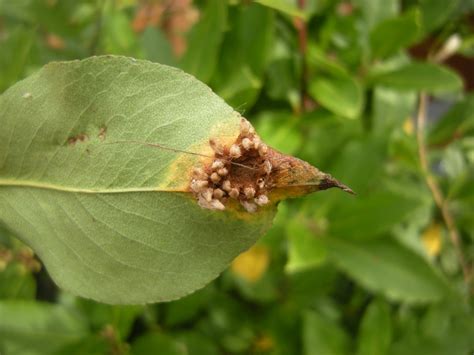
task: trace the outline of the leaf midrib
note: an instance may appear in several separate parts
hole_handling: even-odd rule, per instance
[[[0,187],[26,187],[43,189],[59,191],[77,193],[100,194],[128,193],[133,192],[188,192],[181,189],[176,188],[172,188],[146,187],[126,188],[96,189],[78,188],[53,184],[43,183],[31,181],[23,180],[0,179]]]

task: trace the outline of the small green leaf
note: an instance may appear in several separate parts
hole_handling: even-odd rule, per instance
[[[206,7],[199,22],[192,28],[188,37],[188,47],[180,63],[180,67],[187,72],[195,76],[199,79],[205,82],[209,82],[212,77],[218,62],[218,56],[223,36],[227,23],[227,2],[219,0],[211,0],[206,2]]]
[[[361,85],[352,77],[344,75],[329,77],[317,76],[310,84],[309,90],[314,99],[318,101],[323,106],[333,112],[344,117],[351,118],[356,118],[360,114],[363,103],[363,94]]]
[[[431,145],[436,145],[449,143],[450,141],[464,136],[470,132],[474,132],[474,94],[470,94],[461,101],[457,103],[444,115],[435,123],[429,131],[428,142]]]
[[[391,228],[407,219],[421,204],[421,199],[411,198],[385,189],[385,190],[373,192],[367,196],[361,196],[343,201],[328,213],[329,225],[329,234],[336,236],[345,237],[353,239],[368,239],[372,237],[379,236]]]
[[[25,67],[29,60],[29,56],[33,41],[33,32],[20,27],[9,31],[0,40],[0,45],[2,49],[2,54],[0,57],[0,94],[7,88],[24,75]]]
[[[384,58],[392,55],[401,49],[402,49],[415,42],[418,36],[418,32],[419,28],[418,21],[419,14],[417,12],[411,14],[389,19],[382,22],[373,28],[370,34],[370,40],[373,57],[380,58]]]
[[[418,310],[404,311],[406,317],[411,317],[408,328],[406,322],[399,325],[398,333],[399,331],[398,339],[394,342],[390,348],[389,355],[421,354],[422,353],[437,355],[460,355],[469,354],[474,348],[474,340],[472,336],[474,333],[474,324],[472,311],[468,305],[463,302],[457,302],[454,300],[431,305],[420,317]]]
[[[136,317],[143,312],[143,306],[126,306],[120,305],[112,306],[81,298],[76,298],[74,307],[79,313],[87,316],[90,328],[96,332],[99,332],[108,326],[112,326],[118,339],[125,340],[129,335]]]
[[[36,292],[36,283],[33,275],[20,264],[15,262],[16,263],[11,263],[3,270],[0,269],[0,299],[34,299]]]
[[[371,79],[373,84],[385,86],[399,90],[412,91],[426,91],[432,93],[447,92],[460,90],[463,85],[462,79],[453,71],[443,66],[429,63],[412,63],[386,73],[375,74]]]
[[[144,54],[144,58],[153,62],[174,66],[176,64],[176,60],[173,54],[171,45],[168,39],[165,35],[160,29],[152,27],[147,27],[143,33],[141,37],[141,44]]]
[[[386,0],[382,1],[378,0],[354,0],[354,4],[359,8],[362,14],[365,22],[369,28],[372,28],[380,22],[384,20],[395,16],[398,14],[400,7],[399,0]]]
[[[138,40],[130,25],[130,20],[125,12],[121,11],[110,5],[111,3],[107,2],[108,5],[105,8],[103,16],[101,43],[103,49],[105,53],[111,53],[125,55],[132,55],[138,52],[139,45]],[[66,28],[73,26],[64,26]],[[44,11],[47,13],[50,11]]]
[[[75,342],[62,347],[58,351],[54,352],[54,355],[85,355],[83,354],[92,355],[102,355],[110,353],[117,350],[112,348],[114,344],[110,344],[110,341],[104,337],[97,335],[92,335],[83,338]]]
[[[442,0],[420,0],[420,11],[422,22],[422,26],[425,33],[426,34],[441,26],[456,12],[459,7],[460,0],[452,0],[448,1]]]
[[[205,306],[212,303],[212,298],[214,291],[211,284],[207,287],[198,291],[179,300],[177,300],[166,305],[165,314],[165,324],[170,327],[176,326],[180,324],[192,321]]]
[[[135,355],[147,355],[157,353],[157,349],[161,354],[174,355],[184,355],[188,354],[186,347],[183,343],[177,341],[170,336],[165,334],[157,333],[149,333],[136,339],[132,344],[131,349],[131,353]]]
[[[274,36],[275,14],[272,10],[251,2],[251,5],[235,8],[229,15],[229,27],[234,30],[227,32],[222,46],[217,67],[211,85],[224,100],[239,110],[248,109],[255,101],[263,85],[263,74],[269,59]],[[255,28],[260,29],[255,32]]]
[[[438,301],[448,294],[448,289],[443,279],[418,255],[390,239],[378,239],[366,242],[356,242],[339,238],[329,237],[324,239],[330,258],[344,271],[365,287],[376,292],[380,292],[395,301],[412,302],[429,302]]]
[[[63,306],[39,302],[17,301],[0,301],[0,347],[6,354],[39,355],[52,353],[57,350],[66,345],[77,341],[87,334],[87,328],[83,319]]]
[[[304,20],[306,20],[307,15],[301,10],[296,6],[287,0],[255,0],[255,2],[268,7],[276,10],[290,16],[302,18]]]
[[[177,334],[176,338],[182,343],[186,346],[186,355],[216,355],[220,354],[219,350],[216,344],[209,338],[205,335],[197,332],[185,332],[183,333]]]
[[[324,245],[319,240],[318,236],[310,230],[309,225],[311,221],[302,220],[302,218],[294,217],[288,224],[287,229],[287,233],[289,241],[288,260],[286,267],[287,272],[295,272],[304,270],[309,268],[313,268],[322,264],[326,258],[326,251]]]
[[[416,93],[410,92],[403,92],[379,86],[379,87],[374,88],[371,105],[372,105],[372,119],[374,130],[385,133],[386,132],[392,132],[396,127],[401,127],[408,117],[411,117],[416,106]]]
[[[357,355],[374,355],[385,354],[387,353],[391,342],[392,334],[392,328],[390,310],[389,305],[385,302],[381,300],[373,300],[367,308],[363,316],[359,330],[358,337],[358,344]]]
[[[303,346],[305,355],[320,355],[324,354],[339,355],[344,355],[348,354],[350,340],[348,336],[338,324],[332,320],[327,319],[315,312],[311,311],[304,312],[303,321]]]

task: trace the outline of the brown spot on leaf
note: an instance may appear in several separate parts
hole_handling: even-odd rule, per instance
[[[67,140],[67,142],[70,146],[74,146],[77,143],[82,143],[88,140],[88,136],[86,134],[82,133],[75,136],[71,137]]]

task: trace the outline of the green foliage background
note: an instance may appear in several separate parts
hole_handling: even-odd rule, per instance
[[[461,237],[461,249],[469,269],[474,257],[474,96],[463,85],[463,77],[435,59],[454,34],[460,42],[456,54],[472,59],[474,38],[468,16],[474,9],[472,0],[400,0],[306,1],[275,0],[244,1],[232,0],[185,1],[89,0],[0,0],[0,92],[52,60],[71,60],[99,54],[122,54],[180,67],[211,86],[214,91],[253,122],[261,136],[276,149],[297,156],[334,175],[357,192],[356,198],[331,190],[281,204],[273,229],[253,249],[237,259],[221,277],[200,291],[178,301],[147,306],[110,306],[76,298],[57,289],[28,248],[0,228],[0,354],[241,354],[471,354],[474,350],[473,286],[466,283],[443,216],[437,208],[418,157],[415,119],[420,91],[430,93],[426,139],[430,172],[446,197],[445,205]],[[407,49],[421,42],[431,55],[416,60]]]

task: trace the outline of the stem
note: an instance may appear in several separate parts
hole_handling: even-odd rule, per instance
[[[424,93],[420,93],[417,120],[417,135],[418,151],[421,167],[427,184],[437,206],[441,212],[442,216],[448,230],[450,241],[453,246],[459,263],[463,273],[464,280],[469,292],[470,290],[471,272],[463,253],[459,234],[454,219],[449,210],[447,201],[444,197],[440,188],[429,170],[427,156],[427,151],[425,141],[425,130],[427,101],[427,95]]]

